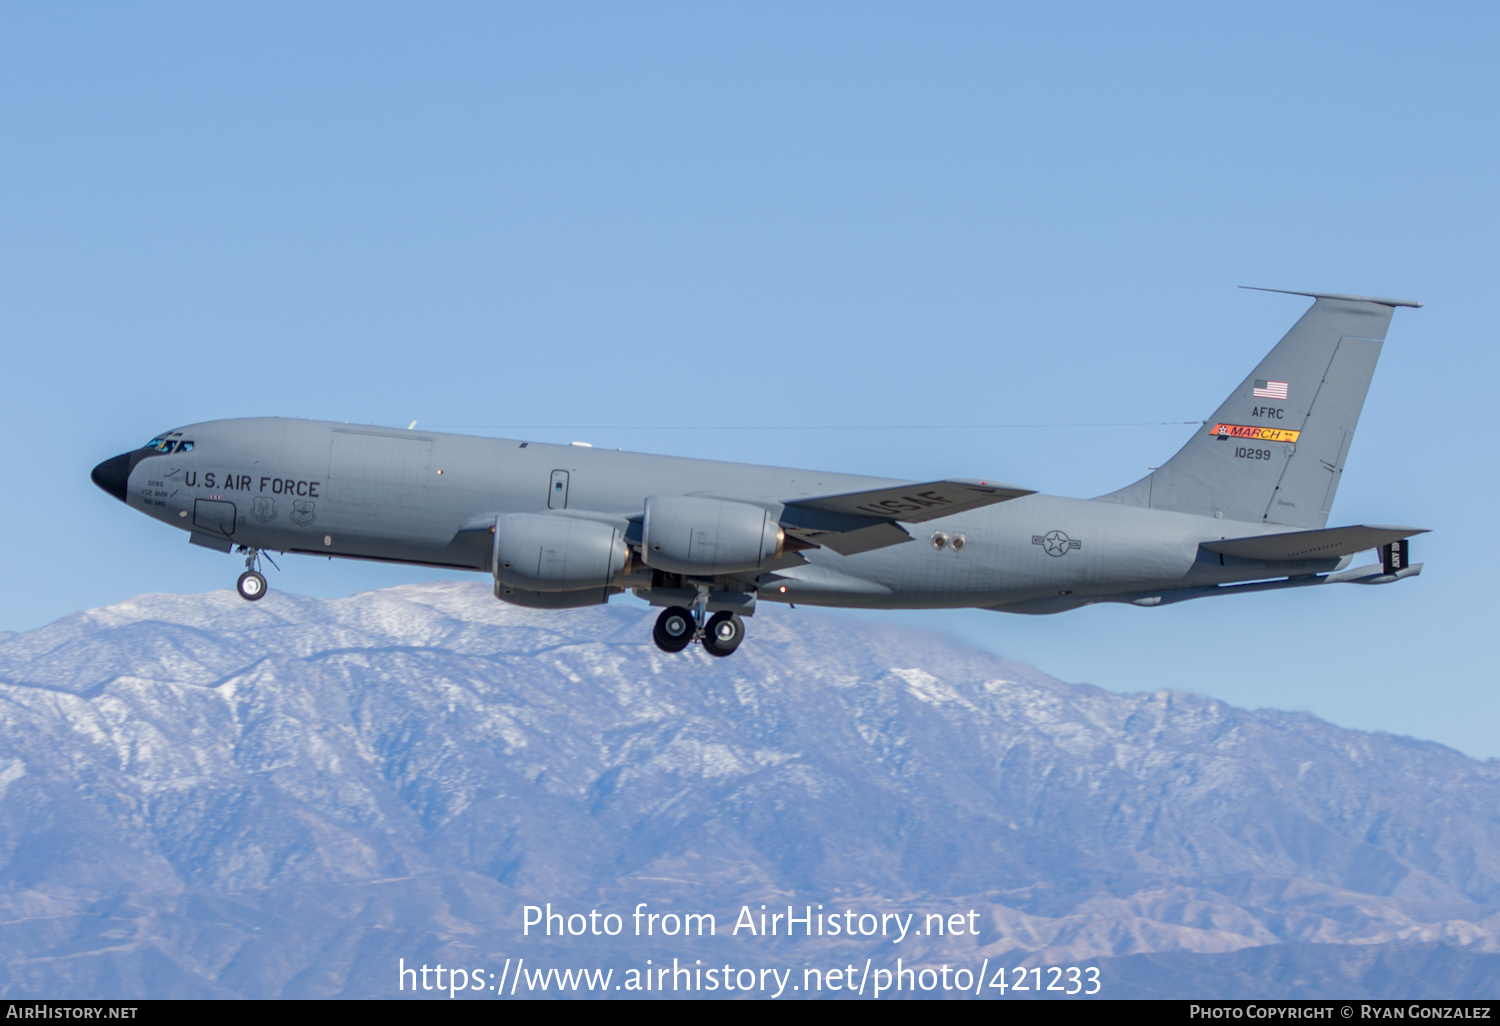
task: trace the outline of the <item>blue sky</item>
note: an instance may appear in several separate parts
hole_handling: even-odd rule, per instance
[[[1488,560],[1497,495],[1490,423],[1496,378],[1497,11],[1492,5],[533,5],[265,4],[7,5],[0,12],[0,390],[13,426],[0,462],[13,499],[0,509],[0,629],[18,630],[145,591],[195,592],[231,585],[238,564],[120,507],[87,480],[93,464],[186,421],[265,414],[396,424],[916,478],[976,475],[1070,496],[1109,492],[1166,459],[1306,307],[1302,299],[1236,290],[1242,284],[1417,298],[1425,309],[1397,311],[1331,522],[1416,524],[1434,529],[1414,545],[1425,574],[1404,585],[1249,596],[1149,610],[1105,606],[1045,619],[971,611],[881,615],[950,630],[1062,677],[1127,690],[1181,687],[1244,705],[1310,710],[1343,725],[1426,736],[1479,756],[1500,756],[1500,679],[1490,650],[1499,616]],[[430,571],[288,558],[271,586],[329,596],[428,577]]]

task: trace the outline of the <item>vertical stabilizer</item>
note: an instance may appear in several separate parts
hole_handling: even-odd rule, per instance
[[[1314,304],[1176,455],[1153,474],[1101,500],[1245,521],[1309,528],[1324,528],[1394,307],[1421,305],[1414,302],[1322,293],[1293,293],[1315,297]]]

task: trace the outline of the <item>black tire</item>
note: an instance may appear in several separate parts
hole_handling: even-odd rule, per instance
[[[660,614],[653,630],[653,639],[658,648],[666,652],[680,652],[690,644],[694,637],[696,625],[689,610],[681,607],[669,607]]]
[[[721,611],[713,615],[706,624],[703,645],[708,654],[720,657],[728,656],[736,650],[744,639],[745,631],[743,621],[739,616],[727,611]]]
[[[257,571],[247,571],[239,577],[236,587],[241,597],[250,601],[257,601],[265,595],[268,589],[265,577]]]

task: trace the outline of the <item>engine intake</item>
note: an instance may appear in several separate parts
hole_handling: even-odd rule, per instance
[[[492,553],[497,595],[503,587],[529,592],[566,592],[606,588],[627,563],[629,551],[619,531],[608,524],[565,516],[542,514],[506,514],[497,518]]]
[[[745,503],[687,496],[659,496],[646,499],[642,538],[642,559],[648,566],[668,572],[700,576],[757,571],[782,552],[786,536],[778,523],[763,508]]]

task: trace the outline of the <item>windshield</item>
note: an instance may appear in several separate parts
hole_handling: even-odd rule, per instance
[[[194,442],[190,440],[184,440],[168,437],[156,437],[149,442],[143,447],[159,453],[169,453],[176,452],[183,453],[192,451],[194,447]]]

